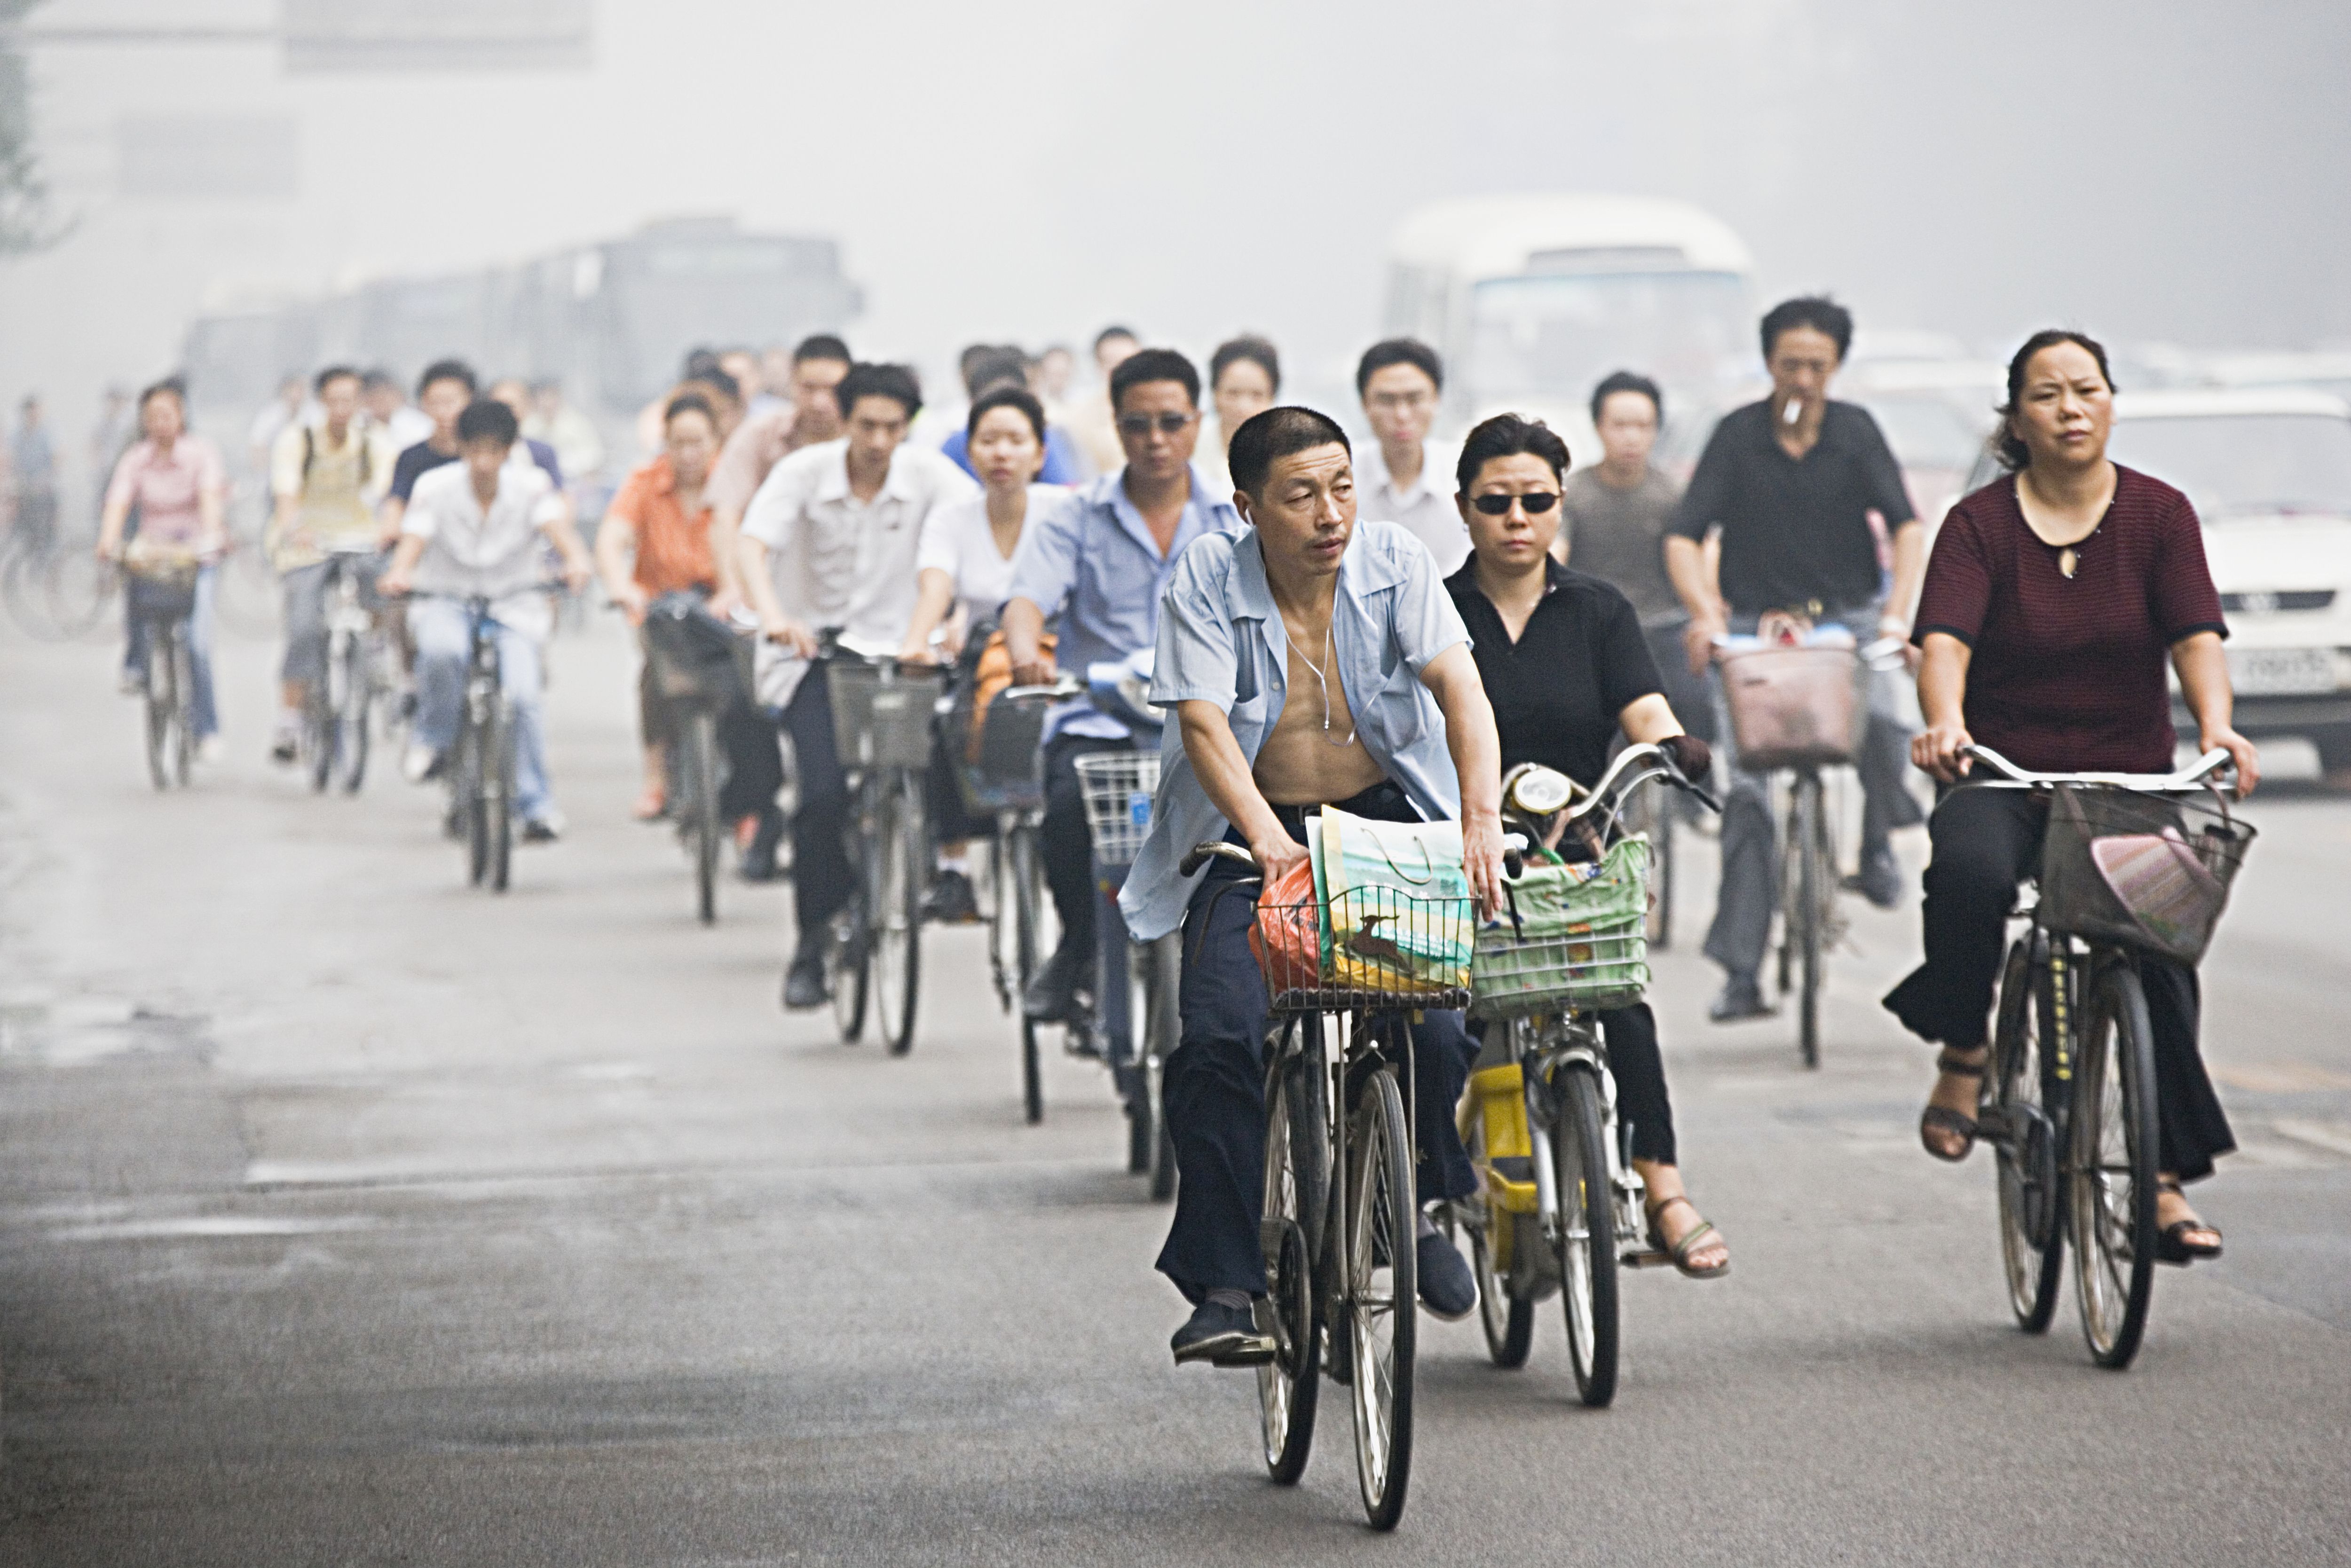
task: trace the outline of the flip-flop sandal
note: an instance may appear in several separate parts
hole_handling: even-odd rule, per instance
[[[1729,1271],[1729,1260],[1709,1268],[1695,1268],[1687,1261],[1691,1251],[1710,1237],[1725,1240],[1713,1225],[1700,1215],[1700,1223],[1685,1235],[1678,1243],[1668,1245],[1664,1239],[1659,1221],[1663,1212],[1677,1202],[1690,1207],[1695,1214],[1699,1212],[1685,1195],[1676,1195],[1650,1207],[1645,1206],[1647,1226],[1647,1240],[1652,1249],[1663,1253],[1684,1277],[1699,1280],[1719,1278]]]
[[[2217,1259],[2223,1253],[2219,1228],[2199,1218],[2182,1218],[2162,1228],[2158,1236],[2157,1261],[2183,1267],[2199,1259]],[[2184,1190],[2179,1181],[2160,1181],[2158,1192],[2185,1197]],[[2215,1239],[2210,1244],[2186,1240],[2187,1232],[2210,1231]]]
[[[1979,1123],[1973,1118],[1940,1105],[1929,1104],[1922,1112],[1919,1126],[1922,1145],[1931,1156],[1949,1163],[1962,1163],[1971,1152],[1979,1134]],[[1936,1064],[1938,1072],[1980,1080],[1985,1074],[1985,1063],[1961,1061],[1947,1050],[1938,1054]],[[1948,1152],[1928,1135],[1934,1131],[1946,1131],[1958,1136],[1963,1141],[1956,1152]]]

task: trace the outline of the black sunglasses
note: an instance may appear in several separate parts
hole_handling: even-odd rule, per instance
[[[1195,413],[1180,413],[1172,412],[1151,415],[1122,416],[1117,422],[1118,430],[1123,434],[1138,436],[1149,434],[1155,423],[1160,433],[1171,435],[1181,432],[1198,416]]]
[[[1529,515],[1539,515],[1549,510],[1562,499],[1557,492],[1530,492],[1522,495],[1489,494],[1476,497],[1471,503],[1478,511],[1491,517],[1507,516],[1514,503],[1521,505]]]

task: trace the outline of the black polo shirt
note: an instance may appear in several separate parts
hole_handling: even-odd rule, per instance
[[[1446,582],[1471,637],[1473,655],[1499,727],[1504,768],[1532,761],[1556,769],[1586,786],[1595,783],[1606,767],[1624,706],[1663,689],[1635,608],[1623,592],[1603,580],[1547,561],[1547,591],[1513,644],[1498,612],[1477,583],[1475,557]]]
[[[1724,417],[1711,434],[1668,532],[1701,541],[1711,525],[1722,527],[1719,588],[1734,614],[1875,604],[1881,596],[1880,566],[1867,513],[1876,510],[1889,531],[1915,518],[1898,465],[1872,415],[1857,405],[1831,401],[1824,411],[1819,441],[1802,460],[1792,458],[1775,438],[1769,401],[1740,407]]]

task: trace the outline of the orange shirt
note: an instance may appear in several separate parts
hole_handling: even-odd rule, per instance
[[[688,517],[677,497],[674,472],[665,454],[632,472],[611,502],[607,516],[626,520],[634,528],[636,542],[633,580],[652,596],[695,588],[715,591],[717,579],[708,535],[712,514],[706,494],[696,512]]]

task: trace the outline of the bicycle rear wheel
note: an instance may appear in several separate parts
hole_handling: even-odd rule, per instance
[[[1019,1025],[1024,1113],[1029,1124],[1040,1124],[1043,1114],[1040,1053],[1037,1025],[1027,1018],[1022,999],[1037,970],[1040,939],[1040,922],[1039,870],[1034,826],[1024,821],[1014,824],[1006,836],[1007,885],[1014,927],[1014,986],[1012,1006],[1021,1011]]]
[[[1595,1073],[1587,1064],[1571,1061],[1552,1081],[1558,1115],[1553,1128],[1552,1153],[1560,1225],[1557,1245],[1571,1360],[1581,1400],[1587,1406],[1603,1408],[1612,1401],[1617,1381],[1619,1333],[1617,1259],[1613,1199],[1603,1113],[1604,1096]]]
[[[71,639],[94,631],[121,591],[121,579],[114,570],[99,562],[86,549],[60,549],[39,572],[48,622],[59,639]]]
[[[1348,1333],[1358,1481],[1367,1519],[1374,1529],[1393,1530],[1403,1513],[1410,1475],[1416,1321],[1416,1207],[1414,1201],[1412,1147],[1395,1068],[1383,1066],[1368,1074],[1358,1092],[1346,1156],[1349,1179],[1345,1218],[1344,1318]]]
[[[1479,1192],[1452,1205],[1465,1218],[1479,1296],[1480,1323],[1491,1360],[1498,1368],[1513,1369],[1523,1366],[1531,1353],[1535,1304],[1533,1298],[1510,1293],[1510,1274],[1516,1271],[1516,1246],[1520,1241],[1514,1215],[1493,1206],[1490,1190],[1482,1186]],[[1473,1109],[1468,1118],[1465,1144],[1472,1167],[1483,1167],[1486,1163],[1484,1115]],[[1504,1256],[1506,1239],[1511,1244],[1509,1259]]]
[[[2058,1153],[2046,1091],[2054,1083],[2043,1051],[2054,1047],[2053,977],[2048,968],[2032,961],[2032,936],[2015,942],[2006,962],[1997,1006],[1991,1067],[1996,1127],[1988,1127],[1995,1151],[1998,1204],[2005,1280],[2012,1311],[2025,1333],[2045,1333],[2053,1315],[2064,1251],[2059,1214]]]
[[[698,709],[687,716],[683,760],[688,816],[686,826],[695,870],[697,917],[705,925],[716,920],[716,886],[718,879],[722,838],[717,801],[717,767],[715,716]]]
[[[2076,1293],[2085,1336],[2098,1365],[2118,1370],[2128,1366],[2140,1343],[2148,1312],[2156,1259],[2157,1107],[2153,1080],[2151,1027],[2138,974],[2126,961],[2105,962],[2094,984],[2075,1064],[2074,1102],[2071,1110],[2071,1222],[2074,1242]]]
[[[1141,1030],[1143,1086],[1151,1132],[1151,1156],[1148,1170],[1150,1197],[1155,1201],[1168,1201],[1174,1197],[1178,1178],[1175,1153],[1165,1114],[1165,1064],[1179,1044],[1181,1025],[1179,1002],[1181,943],[1180,933],[1168,933],[1147,945],[1144,953],[1150,982],[1146,988],[1147,1009]]]
[[[1259,1312],[1271,1318],[1278,1345],[1276,1360],[1257,1367],[1263,1457],[1272,1480],[1293,1485],[1305,1469],[1311,1446],[1320,1383],[1321,1326],[1314,1300],[1313,1246],[1327,1193],[1328,1153],[1320,1051],[1299,1051],[1301,1030],[1320,1028],[1319,1016],[1286,1019],[1269,1049],[1264,1192],[1260,1235],[1266,1260],[1268,1294]]]
[[[923,881],[921,871],[927,845],[919,775],[901,768],[885,787],[874,847],[879,856],[871,941],[873,987],[885,1043],[892,1055],[905,1055],[913,1047],[919,992]]]

